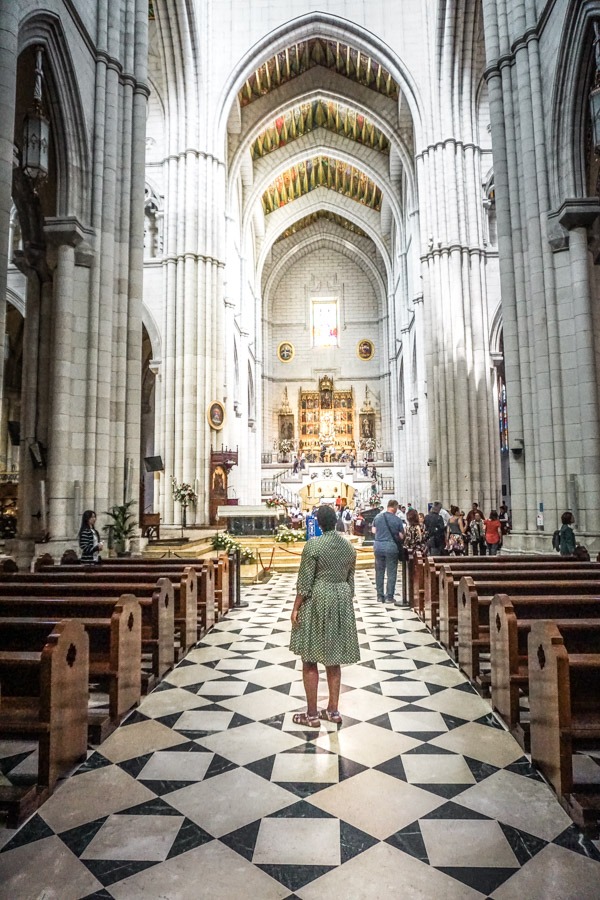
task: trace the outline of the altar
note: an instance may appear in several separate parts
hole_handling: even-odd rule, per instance
[[[218,507],[217,512],[218,523],[225,520],[226,530],[231,534],[237,536],[250,536],[271,535],[275,533],[285,512],[282,507],[269,507],[264,504],[257,505],[235,506],[226,505]]]

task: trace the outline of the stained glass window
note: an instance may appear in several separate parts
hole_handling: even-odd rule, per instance
[[[313,342],[314,347],[338,347],[338,333],[337,300],[312,300],[312,320]]]
[[[499,400],[498,407],[499,427],[501,451],[504,454],[508,453],[509,445],[508,426],[507,403],[506,388],[502,380],[500,380],[499,387]]]

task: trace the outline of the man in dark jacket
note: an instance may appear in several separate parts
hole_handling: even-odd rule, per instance
[[[424,527],[428,550],[430,555],[445,555],[445,527],[443,517],[439,514],[442,504],[436,501],[432,506],[430,513],[424,518]]]

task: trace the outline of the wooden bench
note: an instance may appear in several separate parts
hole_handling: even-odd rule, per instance
[[[497,593],[506,593],[513,599],[518,596],[534,596],[541,603],[546,602],[551,605],[556,598],[564,598],[577,592],[578,597],[589,597],[591,604],[600,603],[600,579],[578,580],[548,580],[543,582],[543,594],[540,589],[540,583],[530,579],[512,580],[491,580],[491,576],[483,580],[475,580],[469,576],[463,576],[459,582],[458,593],[458,664],[471,681],[476,681],[483,686],[489,685],[489,678],[480,678],[479,656],[483,652],[490,652],[490,630],[489,611],[493,596]]]
[[[539,768],[554,789],[560,802],[580,827],[597,829],[600,816],[600,784],[580,777],[577,768],[578,759],[573,757],[577,752],[600,748],[600,653],[568,653],[559,627],[551,621],[537,621],[532,624],[528,640],[529,670],[529,688],[532,760]]]
[[[488,566],[475,564],[467,569],[461,566],[456,567],[451,563],[445,563],[439,567],[438,584],[439,610],[431,618],[439,624],[438,635],[440,642],[450,651],[454,649],[458,616],[457,601],[457,589],[462,575],[468,575],[476,579],[492,578],[497,581],[506,580],[534,580],[540,583],[557,579],[578,581],[596,577],[600,578],[600,566],[595,563],[578,563],[566,559],[562,562],[553,561],[543,564],[528,562],[516,562],[492,569]]]
[[[174,623],[183,654],[198,642],[198,582],[196,569],[191,566],[183,566],[161,567],[157,573],[143,567],[131,566],[114,566],[107,562],[100,565],[89,565],[61,566],[49,569],[45,568],[39,575],[50,584],[56,581],[82,581],[105,584],[112,586],[120,583],[135,584],[143,590],[149,590],[155,584],[157,575],[167,578],[172,582],[174,602]],[[0,578],[0,590],[4,579]],[[20,576],[24,581],[27,576]]]
[[[573,569],[591,565],[599,570],[596,564],[583,563],[571,558],[556,555],[549,557],[536,557],[529,555],[519,555],[488,557],[461,557],[441,556],[424,558],[421,564],[423,588],[419,595],[420,603],[418,609],[427,624],[435,630],[437,623],[438,609],[441,602],[439,575],[442,567],[459,575],[490,571],[499,572],[510,569],[541,570],[548,568],[561,568],[566,565]]]
[[[24,615],[40,616],[40,609],[45,608],[48,614],[60,616],[60,603],[64,602],[70,610],[66,615],[87,618],[110,618],[113,608],[123,594],[131,594],[139,600],[142,617],[142,648],[151,654],[151,675],[143,674],[142,679],[144,690],[150,690],[164,674],[173,667],[175,658],[174,639],[174,611],[173,588],[171,581],[166,578],[159,578],[156,583],[140,584],[122,580],[113,584],[98,583],[92,579],[55,581],[40,575],[15,576],[16,580],[0,579],[0,615],[14,615],[14,609],[19,608]],[[41,599],[46,601],[46,607],[36,606],[33,602]]]
[[[46,799],[60,776],[65,774],[86,757],[89,665],[89,637],[80,621],[59,621],[31,650],[0,650],[0,736],[33,738],[39,742],[39,757],[36,787],[0,786],[0,806],[8,812],[8,827],[15,827]]]
[[[49,615],[47,605],[43,600],[38,603],[39,615],[25,615],[21,606],[12,603],[12,615],[0,615],[0,649],[5,650],[26,650],[35,645],[62,619],[71,618],[73,613],[83,625],[88,635],[89,643],[89,683],[97,683],[108,688],[108,715],[91,707],[88,713],[88,736],[91,744],[101,743],[115,729],[126,714],[139,704],[141,696],[141,645],[142,623],[141,609],[137,598],[130,595],[122,595],[112,610],[112,614],[103,618],[81,618],[78,614],[79,610],[70,608],[68,604],[59,605],[57,614]],[[29,611],[36,605],[30,598],[27,604]]]
[[[590,603],[589,596],[580,601],[576,596],[555,599],[551,604],[527,597],[510,597],[505,594],[496,594],[493,599],[490,608],[490,638],[491,692],[492,704],[523,748],[529,751],[529,722],[521,718],[520,696],[528,696],[529,668],[527,639],[534,621],[551,618],[559,626],[568,652],[591,652],[600,647],[600,603]]]

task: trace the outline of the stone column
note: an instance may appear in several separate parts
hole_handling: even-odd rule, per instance
[[[10,226],[10,216],[12,204],[12,174],[14,159],[13,125],[15,118],[16,68],[17,68],[19,4],[12,0],[0,0],[0,120],[3,124],[0,134],[0,404],[3,396],[4,362],[4,343],[6,312],[6,295]]]
[[[75,248],[84,238],[84,230],[74,218],[46,220],[45,232],[48,241],[53,247],[56,263],[54,273],[52,363],[50,378],[50,395],[51,407],[48,434],[48,452],[47,487],[49,518],[52,530],[51,538],[56,541],[64,541],[72,538],[72,517],[73,481],[79,474],[74,465],[73,437],[71,423],[73,399],[73,373],[72,369],[73,343],[72,338],[75,308],[74,289]]]

